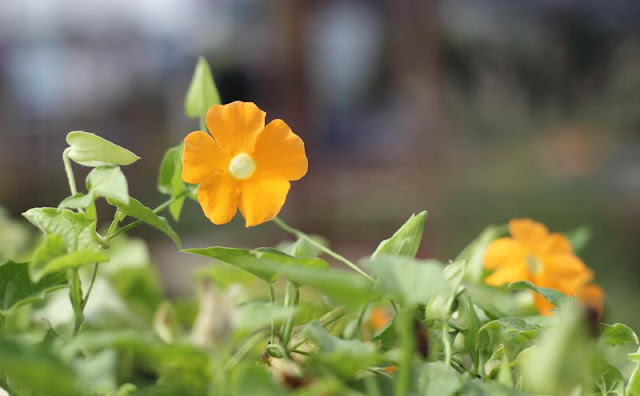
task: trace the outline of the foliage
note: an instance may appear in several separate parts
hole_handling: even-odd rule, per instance
[[[169,300],[163,293],[143,241],[127,237],[126,232],[144,223],[158,230],[180,247],[180,239],[168,220],[158,214],[167,208],[177,222],[186,197],[193,197],[193,187],[181,181],[181,145],[170,148],[159,166],[158,189],[169,199],[153,210],[129,195],[126,174],[119,168],[139,159],[134,153],[88,132],[70,132],[64,162],[71,192],[57,207],[33,208],[23,214],[43,235],[24,261],[27,236],[12,238],[0,232],[0,325],[0,386],[14,395],[271,395],[290,394],[299,395],[522,395],[531,394],[640,395],[640,354],[638,336],[626,325],[601,323],[571,296],[521,280],[499,289],[484,286],[482,260],[487,244],[504,234],[505,226],[488,227],[450,263],[417,259],[427,212],[412,215],[390,238],[383,241],[359,266],[330,249],[325,242],[288,226],[279,219],[274,222],[297,238],[273,248],[245,249],[215,246],[184,249],[181,254],[197,254],[209,265],[197,275],[198,300]],[[190,117],[204,117],[207,107],[220,101],[207,63],[200,59],[184,105]],[[533,315],[533,293],[538,293],[555,306],[555,316]],[[95,200],[104,199],[114,209],[109,227],[99,227]],[[85,192],[77,192],[71,162],[94,168],[87,175]],[[0,229],[17,233],[21,226],[2,216]],[[572,241],[582,247],[589,233],[581,229],[573,233]],[[351,268],[341,269],[330,266],[331,258]],[[388,318],[381,324],[373,317]]]

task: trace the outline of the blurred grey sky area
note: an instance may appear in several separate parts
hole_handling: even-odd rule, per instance
[[[15,217],[32,206],[54,206],[68,194],[60,157],[66,133],[74,129],[95,132],[138,153],[143,160],[125,169],[132,194],[152,206],[162,201],[156,190],[157,168],[164,152],[198,126],[183,115],[183,99],[199,54],[210,62],[223,101],[253,100],[272,118],[282,118],[304,139],[310,162],[309,175],[294,184],[282,215],[309,232],[325,235],[350,257],[369,255],[379,240],[386,238],[413,212],[430,210],[421,255],[450,259],[488,224],[502,224],[515,217],[531,217],[546,223],[553,231],[566,231],[584,225],[592,227],[593,240],[582,256],[615,301],[633,297],[633,281],[639,279],[640,181],[640,3],[631,1],[508,0],[339,0],[0,0],[0,203]],[[238,222],[214,229],[195,204],[188,204],[178,228],[189,244],[189,235],[222,244],[264,245],[283,238],[267,226],[245,231]],[[78,166],[76,170],[79,182],[88,170]],[[632,314],[630,305],[619,315]]]

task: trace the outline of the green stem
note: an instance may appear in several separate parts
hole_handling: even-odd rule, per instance
[[[144,222],[140,220],[136,220],[118,229],[111,233],[106,236],[106,240],[109,241],[121,234],[134,228],[142,224]],[[173,202],[187,195],[189,191],[186,191],[166,201],[158,206],[154,210],[153,208],[153,213],[158,213],[170,206]]]
[[[408,395],[410,390],[413,361],[415,347],[414,324],[414,319],[413,310],[409,309],[404,309],[398,313],[398,328],[401,342],[400,349],[400,363],[398,369],[396,380],[396,390],[395,395],[402,396]]]
[[[81,307],[83,311],[88,301],[90,295],[92,291],[95,281],[96,280],[99,266],[99,263],[95,262],[94,265],[92,274],[89,286],[85,295],[82,301]]]
[[[227,372],[237,365],[256,345],[264,339],[265,335],[263,332],[258,332],[250,338],[236,350],[236,352],[232,355],[224,366],[224,370]]]
[[[288,282],[287,287],[287,298],[285,302],[285,306],[290,307],[297,307],[299,300],[299,290],[297,286],[290,282]],[[289,343],[293,329],[295,315],[293,315],[287,319],[283,325],[281,335],[282,342],[284,346],[287,346]]]
[[[70,295],[70,299],[75,316],[73,332],[73,336],[77,335],[84,321],[83,306],[84,306],[82,294],[82,288],[78,269],[70,270],[69,279]]]
[[[275,298],[275,292],[272,283],[268,282],[266,283],[268,283],[270,298],[271,305],[274,306],[276,301]],[[274,339],[275,325],[273,319],[270,324],[270,343],[274,343]]]
[[[70,146],[64,150],[63,155],[63,161],[66,174],[71,194],[72,195],[77,194],[77,189],[70,160],[68,156],[70,151],[72,150]]]
[[[357,266],[356,264],[346,258],[323,245],[307,235],[307,234],[292,227],[287,224],[281,219],[279,217],[275,217],[272,221],[281,228],[285,231],[290,233],[301,239],[305,240],[317,248],[324,253],[345,264],[350,267],[357,272],[364,276],[370,280],[375,282],[374,279]]]
[[[199,121],[200,130],[205,132],[208,133],[208,131],[205,120],[205,117],[201,117],[200,116]]]
[[[320,324],[326,327],[340,319],[346,315],[346,311],[343,307],[339,307],[329,312],[324,315],[318,320]],[[309,339],[306,337],[304,337],[291,347],[292,351],[298,348],[305,343]]]
[[[449,327],[448,320],[444,320],[442,324],[442,340],[444,347],[445,359],[444,364],[450,367],[452,356],[452,349],[451,342],[449,334]]]

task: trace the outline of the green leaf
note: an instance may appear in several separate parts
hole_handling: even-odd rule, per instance
[[[578,228],[568,232],[566,234],[569,239],[573,249],[573,251],[577,253],[583,249],[587,244],[591,238],[592,232],[589,227],[584,226],[579,228]]]
[[[629,354],[629,360],[637,362],[635,368],[630,376],[627,386],[626,390],[626,394],[630,396],[640,396],[640,349],[633,354]]]
[[[451,396],[456,395],[458,390],[462,387],[461,375],[456,370],[440,361],[425,363],[420,367],[420,376],[418,380],[419,395]]]
[[[69,158],[80,165],[92,167],[110,165],[129,165],[137,161],[139,157],[130,151],[107,140],[95,134],[82,131],[74,131],[67,134],[66,140],[71,149],[68,155]]]
[[[154,227],[165,234],[170,237],[175,244],[180,248],[181,244],[179,237],[170,225],[167,219],[154,213],[152,209],[148,208],[139,201],[131,197],[128,204],[124,204],[113,200],[114,199],[106,199],[110,204],[116,206],[123,215],[132,217],[142,221],[143,222]]]
[[[66,209],[46,208],[32,208],[23,214],[30,222],[46,234],[54,234],[61,237],[68,252],[83,249],[95,250],[99,249],[98,238],[95,229],[96,221],[89,218],[86,214],[73,212]]]
[[[556,290],[548,288],[535,286],[534,284],[529,281],[521,280],[522,281],[517,281],[510,284],[509,288],[513,290],[523,290],[527,289],[532,290],[538,293],[543,296],[546,300],[550,302],[556,307],[561,306],[572,299],[561,292]]]
[[[41,395],[66,396],[83,395],[76,386],[73,371],[62,361],[45,348],[35,345],[33,346],[6,339],[0,339],[0,369],[7,377],[12,387],[21,389],[20,395]]]
[[[252,253],[246,249],[242,249],[221,247],[210,247],[208,248],[202,248],[186,249],[182,251],[213,258],[225,263],[238,267],[268,282],[272,282],[276,280],[278,276],[278,272],[265,264]]]
[[[466,260],[467,262],[466,270],[468,278],[475,283],[481,283],[484,270],[484,254],[488,244],[495,239],[507,233],[508,229],[506,225],[500,226],[490,226],[483,230],[478,237],[467,246],[458,256],[455,261]]]
[[[634,331],[629,327],[623,324],[617,323],[612,325],[603,323],[599,325],[600,331],[600,339],[609,345],[640,344],[638,337]]]
[[[71,209],[84,209],[90,206],[94,202],[95,198],[92,194],[88,194],[78,193],[74,195],[66,198],[59,204],[58,209],[68,208]]]
[[[478,347],[480,351],[492,353],[502,345],[510,360],[514,360],[521,351],[532,346],[534,341],[542,331],[541,327],[535,324],[522,319],[506,317],[488,322],[479,328],[478,332]]]
[[[8,315],[12,314],[13,310],[21,306],[34,302],[44,300],[45,294],[61,289],[65,287],[67,282],[65,274],[61,273],[52,274],[45,277],[36,283],[31,281],[29,275],[29,269],[27,263],[18,263],[10,261],[0,266],[0,294],[1,298],[0,309],[0,315]]]
[[[377,351],[375,345],[358,340],[344,340],[330,335],[326,331],[319,323],[315,322],[308,326],[305,330],[309,337],[318,345],[319,353],[311,358],[320,362],[342,378],[347,379],[351,378],[358,373],[358,372],[374,365],[380,360],[380,356]]]
[[[601,357],[597,357],[591,379],[592,395],[613,396],[625,396],[625,383],[624,378],[618,369],[607,362]]]
[[[250,333],[263,327],[267,326],[272,322],[277,324],[285,321],[293,316],[296,311],[296,307],[287,307],[260,302],[256,302],[241,305],[237,311],[236,330],[243,333]]]
[[[368,266],[377,277],[383,292],[392,299],[401,300],[408,304],[426,304],[431,297],[439,293],[449,289],[449,284],[444,274],[442,265],[438,262],[434,260],[421,261],[406,257],[386,256],[379,256],[370,260]]]
[[[157,185],[158,189],[161,193],[169,195],[174,198],[185,192],[187,188],[181,177],[182,167],[181,159],[183,148],[183,144],[168,149],[161,162]],[[172,203],[169,208],[170,212],[175,220],[179,220],[184,201],[186,197],[181,197]]]
[[[127,205],[129,202],[128,186],[126,178],[118,166],[101,166],[93,169],[88,175],[86,181],[86,186],[89,191],[97,196],[103,197]]]
[[[186,115],[190,118],[204,118],[209,107],[221,103],[218,91],[215,85],[208,62],[202,56],[198,60],[191,82],[186,95],[184,105]]]
[[[286,390],[275,382],[272,374],[265,368],[261,366],[253,366],[245,369],[238,383],[238,388],[235,394],[239,396],[253,396],[257,395],[266,396],[280,396],[286,394]]]
[[[318,268],[286,264],[274,261],[270,261],[268,265],[271,269],[284,276],[293,283],[309,287],[325,295],[338,304],[344,305],[348,307],[356,307],[368,302],[376,301],[380,298],[380,294],[374,283],[360,275],[345,271],[331,268]]]
[[[374,258],[381,255],[400,256],[415,257],[421,241],[423,233],[425,220],[427,216],[427,211],[423,211],[417,215],[413,215],[396,231],[392,237],[381,242],[371,257]]]
[[[84,265],[100,262],[108,261],[109,257],[103,250],[88,250],[84,249],[68,253],[60,236],[53,234],[48,234],[45,238],[41,245],[34,251],[29,267],[31,279],[35,282],[39,281],[42,277],[48,274],[72,268],[78,268]]]

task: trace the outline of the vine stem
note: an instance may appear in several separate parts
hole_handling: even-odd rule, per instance
[[[268,282],[267,281],[268,284],[270,297],[270,301],[272,306],[275,306],[275,292],[272,283]],[[275,327],[273,319],[270,324],[270,342],[272,345],[274,341],[274,337]]]
[[[408,395],[411,387],[412,366],[415,347],[414,324],[414,313],[413,309],[406,308],[398,313],[398,329],[400,337],[400,363],[396,379],[395,395],[404,396]]]
[[[77,189],[69,156],[69,152],[72,150],[70,146],[63,151],[63,161],[67,179],[72,196],[77,194]]]
[[[442,341],[444,345],[445,359],[444,364],[450,367],[452,358],[452,348],[450,339],[449,334],[449,327],[448,320],[444,320],[442,326]]]
[[[313,239],[303,232],[292,227],[287,224],[281,219],[279,217],[275,217],[272,221],[281,228],[285,231],[292,234],[301,239],[303,239],[310,243],[324,253],[345,264],[351,268],[371,281],[375,282],[375,280],[361,269],[354,263],[343,256],[337,253],[318,242]]]

